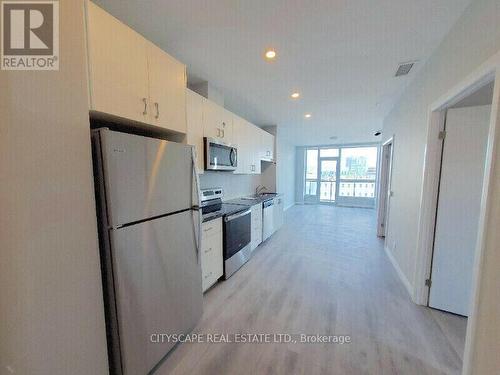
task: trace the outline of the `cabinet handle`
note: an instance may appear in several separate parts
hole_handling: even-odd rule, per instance
[[[225,128],[226,124],[225,122],[222,122],[222,127]]]
[[[221,137],[221,132],[220,128],[217,128],[217,137],[221,138],[219,137]]]
[[[159,103],[155,102],[156,114],[155,118],[158,119],[159,119],[160,115],[159,108]]]
[[[142,98],[142,100],[144,104],[144,109],[142,114],[145,115],[147,115],[147,98]]]
[[[224,129],[220,130],[222,131],[222,138],[226,137],[225,136],[225,130]]]
[[[211,247],[207,250],[205,250],[205,253],[208,253],[213,250],[212,249]]]
[[[207,232],[211,230],[212,228],[213,227],[208,227],[210,228],[204,229],[204,232]]]

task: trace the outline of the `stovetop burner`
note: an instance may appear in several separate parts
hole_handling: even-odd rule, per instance
[[[200,192],[202,193],[201,206],[203,221],[207,221],[220,217],[233,214],[247,210],[248,206],[243,205],[239,204],[229,203],[224,203],[222,200],[222,189],[218,188],[216,189],[204,189]]]

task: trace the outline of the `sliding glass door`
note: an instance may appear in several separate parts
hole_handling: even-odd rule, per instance
[[[339,173],[339,150],[335,148],[309,148],[306,152],[306,174],[304,199],[306,203],[335,203],[337,195],[337,184]]]

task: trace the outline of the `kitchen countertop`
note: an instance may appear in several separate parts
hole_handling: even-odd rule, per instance
[[[273,199],[278,196],[283,196],[281,195],[283,194],[279,193],[276,195],[264,195],[257,197],[253,199],[248,199],[247,197],[243,197],[227,201],[227,203],[243,205],[249,206],[253,206],[269,200]]]
[[[230,213],[238,211],[234,206],[234,205],[250,207],[256,205],[283,195],[282,193],[278,193],[275,195],[264,195],[257,197],[254,199],[244,199],[248,197],[242,197],[229,200],[223,202],[221,210],[203,216],[203,222],[207,222],[218,218]]]

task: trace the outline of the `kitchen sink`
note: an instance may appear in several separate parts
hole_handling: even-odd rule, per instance
[[[273,197],[278,195],[278,193],[272,192],[265,192],[267,193],[263,193],[259,194],[259,197],[273,196]]]
[[[263,193],[256,195],[244,197],[241,198],[241,200],[255,201],[277,196],[279,194],[272,192],[265,192],[267,193]]]

